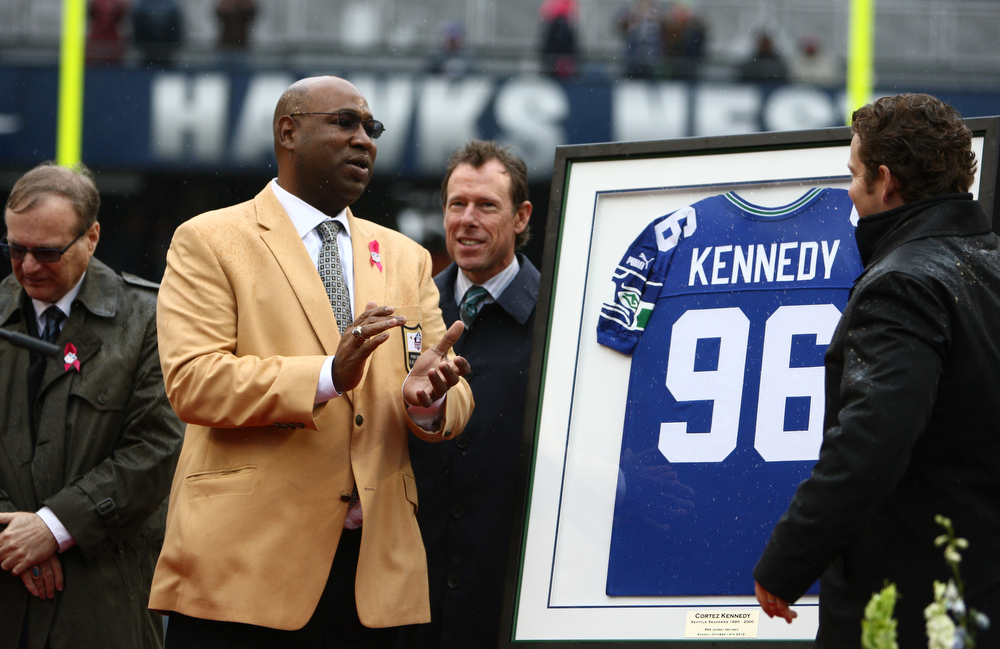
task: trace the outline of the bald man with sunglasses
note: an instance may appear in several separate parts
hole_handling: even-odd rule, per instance
[[[251,201],[193,218],[175,231],[158,304],[161,355],[168,398],[188,427],[174,480],[165,541],[154,578],[150,607],[170,614],[167,647],[390,647],[397,641],[394,627],[430,621],[426,558],[415,516],[418,500],[407,448],[409,431],[428,441],[451,439],[462,432],[473,406],[466,361],[449,351],[464,329],[461,322],[444,327],[427,251],[398,233],[353,216],[349,206],[361,196],[371,177],[382,124],[373,119],[366,100],[350,82],[334,77],[318,77],[295,82],[278,100],[273,125],[278,177]]]

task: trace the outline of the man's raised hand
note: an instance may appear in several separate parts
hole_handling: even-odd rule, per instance
[[[363,375],[366,360],[378,346],[388,340],[390,329],[406,323],[405,316],[394,316],[394,306],[378,306],[376,302],[369,301],[364,312],[360,315],[346,328],[338,346],[332,369],[332,377],[335,389],[341,394],[357,386]]]
[[[445,395],[450,388],[458,383],[461,377],[471,373],[471,367],[467,360],[459,356],[449,359],[447,353],[464,332],[464,324],[460,321],[455,321],[439,342],[419,356],[403,386],[404,401],[409,405],[427,407]]]

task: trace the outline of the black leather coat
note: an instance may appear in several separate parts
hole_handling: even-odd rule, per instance
[[[897,583],[901,596],[896,608],[901,648],[927,646],[922,611],[933,600],[932,580],[946,581],[950,574],[934,538],[943,531],[933,520],[937,513],[952,518],[957,533],[971,542],[962,562],[968,604],[990,615],[1000,625],[1000,239],[990,231],[990,222],[971,195],[946,195],[920,201],[861,219],[856,234],[865,269],[856,282],[826,356],[826,408],[824,441],[812,476],[800,485],[785,515],[780,519],[753,573],[760,585],[792,603],[821,575],[819,647],[859,647],[864,605],[886,579]],[[980,646],[991,646],[1000,633],[980,635]]]

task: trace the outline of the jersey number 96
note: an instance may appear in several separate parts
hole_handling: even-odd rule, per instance
[[[817,459],[822,438],[824,381],[824,367],[791,367],[792,336],[815,334],[817,345],[828,345],[841,314],[833,304],[780,306],[766,321],[762,350],[749,350],[750,321],[739,307],[687,311],[673,324],[665,385],[677,401],[713,401],[711,428],[707,433],[688,433],[686,422],[661,422],[658,446],[660,452],[672,463],[699,462],[722,462],[736,449],[749,353],[760,353],[760,375],[753,446],[765,461],[808,461]],[[807,431],[784,431],[785,405],[788,397],[809,397],[810,403]],[[720,340],[717,369],[697,372],[694,365],[698,339]]]

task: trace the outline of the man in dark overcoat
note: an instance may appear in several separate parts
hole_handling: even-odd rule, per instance
[[[976,168],[971,133],[954,109],[929,95],[902,95],[883,98],[854,112],[849,164],[852,180],[849,194],[861,218],[855,232],[864,265],[826,354],[826,406],[824,438],[817,463],[776,526],[754,572],[757,598],[766,614],[791,620],[797,615],[789,608],[821,574],[817,647],[859,648],[865,604],[887,581],[896,583],[899,595],[896,611],[900,648],[927,647],[923,610],[934,598],[933,581],[946,582],[952,575],[934,538],[945,532],[935,521],[936,514],[951,518],[957,534],[970,542],[961,562],[966,606],[981,611],[1000,624],[1000,398],[1000,242],[982,208],[969,192]],[[993,630],[980,633],[979,646],[996,646],[1000,634]]]
[[[535,265],[515,250],[527,243],[532,206],[528,199],[526,163],[495,142],[471,141],[451,157],[442,185],[446,245],[453,263],[433,279],[440,291],[440,306],[446,319],[462,317],[467,329],[454,348],[475,368],[469,382],[478,405],[463,433],[453,440],[433,445],[411,438],[410,451],[420,499],[417,517],[428,556],[432,622],[416,628],[417,647],[496,647],[504,586],[505,567],[513,516],[515,483],[531,345],[540,277]]]
[[[28,172],[15,184],[5,208],[6,237],[0,243],[14,270],[0,285],[0,328],[52,342],[61,353],[53,359],[0,340],[0,569],[0,649],[156,648],[163,645],[162,617],[147,610],[150,581],[163,536],[167,497],[183,431],[165,396],[157,349],[155,319],[156,285],[129,275],[118,275],[92,256],[99,240],[99,196],[88,171],[44,164]]]

